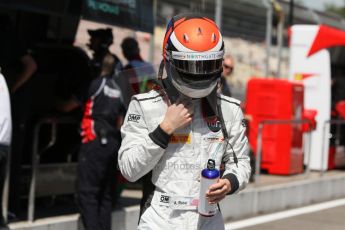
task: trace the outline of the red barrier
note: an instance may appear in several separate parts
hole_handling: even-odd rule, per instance
[[[303,96],[304,90],[303,85],[285,80],[273,79],[263,79],[253,78],[248,82],[247,89],[245,114],[249,117],[249,141],[255,153],[256,151],[258,124],[264,120],[301,120],[303,108]],[[268,124],[264,126],[262,136],[262,154],[261,169],[265,169],[271,174],[284,174],[282,175],[301,173],[303,172],[303,161],[302,136],[303,132],[301,124]]]

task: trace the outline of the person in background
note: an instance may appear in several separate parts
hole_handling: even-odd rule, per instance
[[[227,82],[226,78],[231,76],[232,73],[234,68],[234,63],[232,58],[230,55],[226,55],[224,58],[223,63],[223,71],[220,80],[218,88],[220,91],[222,93],[227,96],[231,97],[232,96],[230,88]]]
[[[93,52],[91,66],[93,70],[92,77],[97,77],[105,74],[112,75],[113,80],[115,80],[115,84],[119,86],[121,90],[121,99],[124,100],[124,96],[127,91],[122,88],[121,82],[118,81],[120,73],[123,68],[123,66],[119,58],[109,50],[110,46],[113,44],[114,38],[113,33],[111,28],[101,28],[103,29],[88,30],[88,34],[90,35],[90,39],[87,45]],[[114,179],[117,183],[113,183],[112,193],[112,203],[114,207],[117,203],[122,191],[121,187],[121,183],[122,179],[118,170],[115,173]],[[112,67],[105,73],[105,69],[101,70],[100,66],[106,62],[113,62]],[[121,142],[121,138],[119,134],[118,138],[119,138],[118,142]]]
[[[158,84],[156,80],[156,73],[151,63],[144,61],[140,54],[140,50],[139,45],[136,39],[131,37],[126,37],[121,44],[122,52],[124,56],[128,62],[124,68],[121,74],[121,78],[124,95],[124,101],[127,108],[129,104],[133,95],[141,93],[145,93],[151,90],[153,86]],[[143,196],[141,200],[141,206],[143,206],[146,199],[152,189],[153,186],[151,182],[151,173],[149,173],[141,179],[142,184]]]
[[[8,230],[8,228],[3,215],[2,208],[3,188],[6,176],[7,162],[9,152],[9,148],[11,143],[12,132],[11,113],[10,99],[8,90],[6,82],[3,76],[0,71],[0,202],[1,206],[0,211],[0,230]]]
[[[121,90],[114,80],[114,72],[118,69],[119,61],[115,57],[108,52],[103,52],[103,57],[99,56],[99,48],[96,48],[94,42],[100,44],[95,40],[105,33],[109,35],[109,30],[97,30],[96,34],[91,32],[91,42],[90,46],[95,52],[93,61],[95,69],[94,73],[99,75],[87,87],[83,87],[68,100],[57,105],[57,109],[63,112],[69,112],[80,106],[83,106],[83,117],[81,123],[81,145],[79,151],[79,159],[77,171],[77,201],[85,230],[111,230],[111,218],[113,190],[115,181],[115,173],[117,158],[117,153],[120,146],[120,128],[123,122],[123,118],[125,111],[123,103]],[[111,40],[106,43],[111,45]]]
[[[127,94],[124,96],[125,104],[128,106],[132,96],[135,94],[147,92],[156,84],[156,74],[152,64],[148,63],[149,62],[144,61],[140,54],[140,49],[137,40],[131,37],[128,37],[123,40],[121,44],[122,52],[124,56],[128,61],[127,65],[123,69],[121,77],[123,81],[126,81],[125,85],[127,85],[127,89],[122,91]]]
[[[217,208],[213,216],[207,217],[200,215],[197,210],[199,199],[201,171],[210,158],[215,164],[218,170],[223,162],[225,170],[220,179],[209,187],[205,194],[201,194],[201,198],[212,204],[217,204],[227,196],[236,193],[245,187],[248,182],[251,169],[248,156],[249,146],[245,133],[246,129],[244,124],[242,111],[238,100],[217,93],[217,86],[222,70],[222,61],[224,53],[224,45],[221,34],[216,25],[211,19],[195,14],[182,14],[172,18],[167,27],[163,45],[163,59],[159,72],[159,78],[162,84],[147,93],[137,94],[131,100],[121,131],[123,139],[119,153],[119,167],[123,175],[130,181],[136,181],[152,171],[151,181],[154,185],[154,189],[142,206],[138,229],[160,229],[219,230],[224,229],[224,222],[221,213]],[[164,68],[166,73],[163,79]]]
[[[114,65],[113,63],[114,68],[110,74],[115,74],[122,69],[122,64],[119,58],[114,54],[110,52],[109,48],[113,43],[114,37],[111,28],[106,28],[104,29],[88,30],[88,34],[90,35],[90,39],[88,44],[86,45],[90,48],[89,49],[93,51],[92,62],[91,60],[91,65],[93,69],[93,76],[96,77],[100,76],[105,74],[101,73],[102,69],[101,67],[105,60],[105,59],[110,60],[114,63]]]

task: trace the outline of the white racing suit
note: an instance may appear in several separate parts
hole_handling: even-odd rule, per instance
[[[201,171],[205,168],[208,159],[213,158],[216,162],[216,166],[219,170],[222,161],[225,165],[225,171],[222,177],[230,180],[232,189],[231,194],[243,189],[248,181],[251,172],[248,154],[249,150],[248,143],[245,133],[245,125],[241,109],[237,100],[221,95],[217,96],[221,103],[222,112],[229,137],[229,145],[224,140],[221,129],[213,133],[209,127],[210,123],[203,119],[200,100],[193,100],[194,110],[192,122],[186,127],[179,129],[170,137],[160,129],[159,125],[163,120],[168,106],[166,97],[153,90],[147,93],[135,95],[130,104],[121,130],[123,139],[119,154],[119,166],[124,177],[130,181],[136,181],[152,170],[152,181],[155,186],[155,190],[150,205],[141,216],[138,229],[163,229],[167,230],[184,229],[198,229],[217,230],[224,229],[224,224],[220,211],[212,217],[205,217],[198,214],[197,207],[199,192]],[[234,161],[233,150],[236,154],[238,159],[237,167]]]

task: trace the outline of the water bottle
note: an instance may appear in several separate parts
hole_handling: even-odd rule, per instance
[[[207,168],[203,169],[201,173],[200,189],[199,198],[198,211],[201,215],[210,217],[211,216],[215,215],[217,210],[217,204],[209,204],[208,200],[206,198],[206,192],[212,184],[216,183],[218,181],[220,174],[219,169],[218,171],[215,167],[215,162],[213,159],[209,159],[207,164]]]

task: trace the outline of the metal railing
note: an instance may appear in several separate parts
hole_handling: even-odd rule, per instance
[[[57,135],[57,128],[58,124],[76,124],[77,122],[76,120],[69,117],[61,118],[57,118],[45,118],[41,120],[35,125],[34,132],[34,137],[32,153],[32,171],[31,178],[29,195],[28,204],[28,218],[29,223],[34,221],[35,208],[36,182],[38,173],[38,167],[40,163],[40,157],[42,154],[56,143]],[[51,124],[51,138],[47,145],[43,149],[39,149],[39,140],[40,136],[39,136],[41,128],[43,124]]]
[[[264,125],[283,125],[290,124],[288,125],[297,124],[305,124],[305,123],[309,124],[309,128],[312,124],[311,121],[307,120],[298,120],[300,119],[292,120],[280,120],[274,119],[276,120],[263,120],[259,122],[258,128],[257,143],[256,154],[255,175],[255,179],[254,184],[256,184],[259,182],[260,178],[261,161],[262,155],[262,133]],[[308,132],[308,154],[308,160],[306,169],[305,173],[308,174],[310,170],[309,168],[310,158],[311,152],[310,154],[311,147],[310,149],[311,141],[311,132]]]
[[[7,224],[8,220],[8,202],[9,192],[10,174],[11,155],[11,148],[10,146],[8,153],[7,161],[6,166],[6,172],[5,177],[3,190],[2,197],[0,197],[0,199],[2,202],[2,207],[1,205],[4,220]]]
[[[332,120],[332,119],[330,120],[326,120],[323,125],[322,136],[322,147],[321,162],[321,166],[320,175],[323,176],[323,175],[326,170],[323,166],[324,166],[325,159],[325,155],[327,155],[327,151],[325,154],[325,138],[327,126],[332,124],[336,124],[336,145],[337,147],[339,144],[339,143],[338,139],[340,135],[340,130],[339,126],[345,124],[345,120],[339,119]]]

